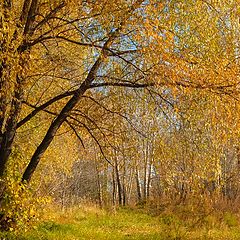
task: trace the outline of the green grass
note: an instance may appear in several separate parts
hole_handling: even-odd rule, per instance
[[[90,207],[64,212],[49,212],[48,218],[41,223],[34,229],[26,233],[22,233],[17,236],[11,234],[4,238],[10,240],[40,240],[89,240],[120,240],[124,239],[129,240],[183,240],[193,239],[204,240],[208,239],[215,240],[229,240],[240,239],[240,227],[237,218],[233,215],[229,213],[225,214],[221,220],[214,215],[201,218],[192,217],[184,220],[176,214],[169,213],[159,214],[148,214],[143,211],[127,209],[122,209],[114,213],[110,213],[106,211]],[[0,239],[4,239],[3,235]]]

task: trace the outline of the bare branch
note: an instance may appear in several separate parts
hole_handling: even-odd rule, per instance
[[[83,127],[84,127],[94,140],[98,146],[100,150],[101,153],[106,161],[112,166],[114,165],[108,160],[108,159],[105,154],[99,141],[94,135],[91,130],[86,124],[82,123],[81,123]]]
[[[73,131],[74,132],[76,136],[79,140],[84,149],[85,149],[85,146],[83,141],[79,134],[72,124],[66,119],[65,121]]]
[[[59,11],[65,6],[65,3],[63,2],[61,3],[56,7],[48,14],[44,17],[44,19],[37,24],[31,31],[31,33],[32,33],[43,25],[47,23],[49,20],[50,19]]]

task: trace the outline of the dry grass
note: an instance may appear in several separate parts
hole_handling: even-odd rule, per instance
[[[34,229],[26,233],[19,234],[19,236],[9,235],[4,239],[31,240],[43,239],[46,240],[76,240],[81,239],[92,240],[96,239],[103,240],[119,240],[124,239],[137,240],[141,239],[148,240],[187,240],[191,239],[200,240],[229,240],[240,239],[240,228],[238,215],[228,212],[210,212],[206,214],[200,211],[196,212],[193,207],[180,206],[173,208],[167,208],[161,212],[143,209],[132,209],[128,208],[116,210],[111,208],[107,210],[103,210],[92,204],[85,204],[70,209],[64,210],[52,206],[47,209],[42,217],[42,222]]]

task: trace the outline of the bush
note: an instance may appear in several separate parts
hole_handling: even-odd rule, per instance
[[[224,215],[224,221],[228,227],[234,227],[238,226],[238,221],[235,215],[231,214],[233,213],[226,212]]]
[[[19,165],[15,162],[21,162],[21,156],[15,151],[11,158],[16,158],[20,161],[9,161],[8,168],[5,176],[0,183],[2,191],[0,199],[0,226],[1,230],[8,231],[12,231],[25,230],[25,231],[37,221],[40,212],[39,210],[42,204],[46,202],[46,198],[41,198],[34,196],[34,193],[27,184],[21,183],[21,175],[19,172]]]

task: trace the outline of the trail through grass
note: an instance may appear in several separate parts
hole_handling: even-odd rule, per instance
[[[12,234],[4,237],[3,233],[0,239],[15,240],[37,240],[41,239],[46,240],[120,240],[124,239],[129,240],[177,240],[200,239],[204,240],[208,239],[215,240],[229,240],[240,239],[240,228],[235,217],[230,214],[220,221],[213,216],[208,216],[200,221],[181,220],[177,215],[171,214],[150,214],[143,211],[127,209],[123,209],[112,213],[92,207],[92,208],[87,207],[72,211],[60,212],[49,212],[48,219],[45,220],[29,232],[16,235]]]

